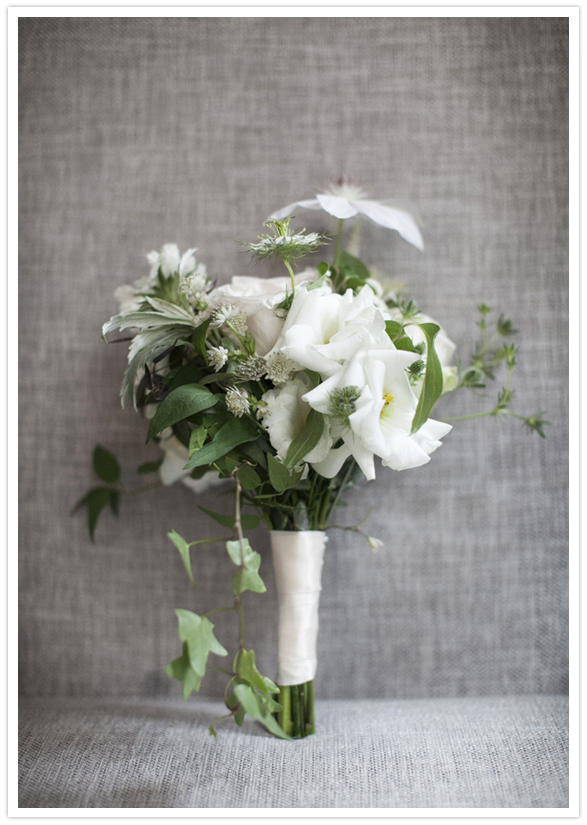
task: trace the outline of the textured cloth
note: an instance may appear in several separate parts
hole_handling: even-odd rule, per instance
[[[214,717],[224,712],[221,703],[201,699],[188,704],[167,700],[22,700],[20,807],[169,808],[550,808],[567,807],[567,699],[561,696],[531,696],[396,701],[374,700],[317,702],[317,735],[293,743],[274,739],[256,724],[246,722],[242,732],[231,724],[218,727],[218,740],[211,739],[206,729]]]
[[[329,175],[353,174],[374,197],[408,198],[420,208],[426,247],[422,254],[389,231],[364,221],[362,247],[365,259],[384,275],[401,280],[420,307],[441,322],[466,361],[476,332],[476,304],[482,301],[514,318],[521,344],[514,379],[516,412],[546,411],[548,439],[528,435],[517,420],[458,422],[427,466],[400,473],[378,469],[377,481],[351,494],[339,522],[353,525],[373,510],[367,530],[386,544],[376,555],[355,534],[331,531],[323,569],[316,695],[326,698],[465,696],[565,692],[567,665],[567,20],[554,18],[67,18],[20,19],[20,451],[21,691],[29,696],[180,696],[180,687],[164,675],[164,665],[180,653],[174,607],[204,611],[230,601],[232,564],[222,549],[202,549],[193,555],[198,592],[194,597],[178,554],[165,536],[173,528],[189,540],[220,534],[195,504],[228,512],[230,501],[211,492],[198,498],[181,486],[122,501],[120,521],[106,512],[91,545],[83,515],[70,518],[70,507],[94,483],[89,456],[98,441],[122,457],[126,472],[158,454],[155,446],[144,447],[146,426],[132,410],[120,411],[118,393],[126,358],[123,345],[106,347],[100,341],[100,325],[118,309],[113,290],[148,273],[144,254],[168,241],[197,247],[212,276],[225,283],[233,274],[279,273],[268,266],[252,267],[234,239],[255,239],[267,214],[295,200],[313,197]],[[275,675],[277,602],[266,531],[250,533],[269,590],[264,597],[246,593],[246,635],[263,673]],[[436,418],[491,408],[502,378],[486,399],[459,395],[439,403]],[[232,615],[220,614],[214,622],[224,645],[237,637]],[[224,688],[222,674],[207,675],[201,690],[215,696]],[[301,225],[321,229],[319,213],[299,214]],[[475,798],[490,802],[491,789]]]

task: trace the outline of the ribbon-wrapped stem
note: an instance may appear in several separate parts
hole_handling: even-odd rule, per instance
[[[314,680],[317,664],[316,648],[318,629],[318,609],[321,586],[321,575],[326,537],[323,531],[271,531],[271,541],[274,567],[279,600],[278,643],[278,671],[276,682],[280,688],[279,702],[283,706],[278,715],[279,724],[288,735],[296,738],[306,736],[314,732]]]

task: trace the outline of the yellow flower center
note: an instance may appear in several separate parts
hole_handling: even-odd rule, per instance
[[[385,393],[383,396],[384,403],[381,411],[380,416],[383,416],[388,410],[388,409],[394,400],[394,396],[389,393]]]

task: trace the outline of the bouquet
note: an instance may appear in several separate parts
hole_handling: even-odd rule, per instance
[[[507,341],[515,332],[511,322],[500,315],[491,334],[488,306],[479,306],[481,336],[468,364],[454,363],[455,346],[439,324],[423,312],[392,283],[382,282],[358,256],[355,230],[344,252],[345,222],[359,214],[400,235],[406,241],[423,250],[422,236],[415,218],[403,209],[370,199],[357,187],[342,179],[326,191],[273,213],[265,224],[267,232],[244,246],[256,259],[277,258],[284,264],[283,277],[234,276],[229,284],[216,286],[193,248],[182,254],[174,243],[148,255],[149,277],[117,290],[121,310],[103,326],[104,341],[121,332],[130,345],[120,396],[148,419],[147,441],[156,440],[162,451],[161,460],[141,465],[139,473],[159,473],[164,485],[180,480],[198,492],[225,479],[235,488],[232,515],[204,511],[232,534],[227,537],[189,541],[173,530],[167,534],[181,556],[189,581],[196,587],[190,549],[204,542],[222,542],[234,565],[233,602],[201,615],[188,609],[177,609],[180,654],[167,666],[168,675],[182,682],[184,699],[199,688],[209,668],[226,672],[225,716],[242,726],[245,713],[285,740],[314,733],[314,686],[321,568],[328,527],[339,504],[353,485],[376,478],[375,458],[385,467],[398,472],[426,464],[451,430],[451,422],[478,415],[514,416],[543,436],[543,414],[526,417],[510,411],[511,381],[517,349]],[[278,665],[275,681],[258,671],[254,653],[245,637],[243,592],[264,593],[259,556],[244,533],[262,521],[269,527],[279,600]],[[441,396],[485,386],[501,364],[506,370],[505,382],[491,410],[440,420],[431,414]],[[94,468],[105,484],[91,491],[77,504],[87,506],[91,535],[100,512],[109,505],[116,511],[123,488],[118,460],[101,446],[94,452]],[[296,209],[320,210],[339,220],[335,237],[290,227]],[[238,648],[230,653],[214,634],[213,613],[232,610],[238,627]],[[320,249],[325,260],[315,267],[297,268],[298,262]],[[364,535],[374,551],[382,544],[357,525],[351,528]],[[231,657],[223,669],[211,657]]]

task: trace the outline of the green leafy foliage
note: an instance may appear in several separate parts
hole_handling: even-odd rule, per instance
[[[97,476],[103,481],[107,483],[114,483],[119,481],[121,472],[120,464],[115,456],[101,445],[97,445],[94,450],[93,455],[93,466]]]
[[[192,691],[199,691],[203,676],[195,672],[191,664],[189,653],[188,644],[184,642],[182,648],[182,655],[166,666],[165,670],[167,675],[180,681],[183,683],[183,695],[184,701],[188,699]]]
[[[267,677],[261,675],[256,666],[254,651],[243,650],[236,654],[233,670],[239,674],[239,678],[247,683],[252,687],[257,689],[269,696],[280,693],[277,685]],[[280,706],[276,702],[274,710],[279,710]]]
[[[324,430],[324,417],[312,408],[301,432],[294,438],[289,447],[286,455],[284,463],[286,467],[292,468],[298,464],[318,443]]]
[[[395,349],[413,352],[419,352],[419,351],[405,332],[404,325],[392,320],[385,321],[385,324],[387,333],[396,348]]]
[[[281,493],[291,486],[292,480],[290,473],[286,466],[275,458],[272,454],[267,454],[267,460],[270,482],[277,492]]]
[[[272,711],[266,697],[253,689],[249,684],[241,683],[234,686],[234,693],[241,705],[251,718],[255,719],[261,722],[268,731],[279,738],[290,740],[292,739],[282,729],[272,715]]]
[[[197,505],[200,510],[205,513],[221,525],[228,528],[234,528],[235,520],[234,514],[227,515],[214,512],[202,506]],[[244,530],[253,529],[259,525],[260,521],[260,517],[250,514],[241,514],[241,524]]]
[[[178,624],[179,638],[187,647],[187,653],[190,669],[201,679],[205,674],[208,657],[210,653],[222,656],[229,655],[226,650],[215,637],[213,631],[214,626],[209,619],[185,609],[176,609]],[[196,690],[199,688],[191,688]]]
[[[190,545],[174,530],[173,530],[167,534],[168,538],[171,540],[178,550],[183,562],[187,573],[191,583],[195,590],[195,585],[191,563],[190,556]]]
[[[234,564],[240,568],[235,574],[233,578],[233,590],[236,597],[247,590],[259,593],[266,592],[266,588],[258,572],[261,561],[260,555],[255,551],[251,547],[248,539],[244,538],[241,542],[237,540],[227,542],[226,545],[229,555]]]
[[[426,366],[419,400],[412,424],[412,433],[417,432],[430,416],[432,409],[442,394],[443,384],[443,378],[441,365],[434,347],[434,339],[440,330],[438,324],[428,323],[415,324],[424,332],[427,342]]]
[[[72,511],[73,514],[82,507],[86,505],[88,512],[88,526],[91,539],[93,543],[95,539],[95,531],[99,517],[104,508],[110,505],[112,510],[117,514],[120,496],[118,489],[107,487],[98,487],[91,490],[77,502]]]
[[[204,323],[197,327],[192,336],[192,342],[196,350],[201,356],[206,364],[207,362],[207,356],[205,344],[207,332],[212,319],[210,316]]]
[[[149,426],[147,437],[147,442],[155,435],[167,428],[203,410],[214,406],[217,402],[217,398],[208,389],[197,384],[187,384],[177,388],[167,396],[158,408],[156,413]]]
[[[211,464],[234,448],[249,441],[253,441],[259,436],[259,428],[255,423],[246,418],[241,419],[232,417],[218,430],[211,441],[195,452],[186,465],[186,469]]]

